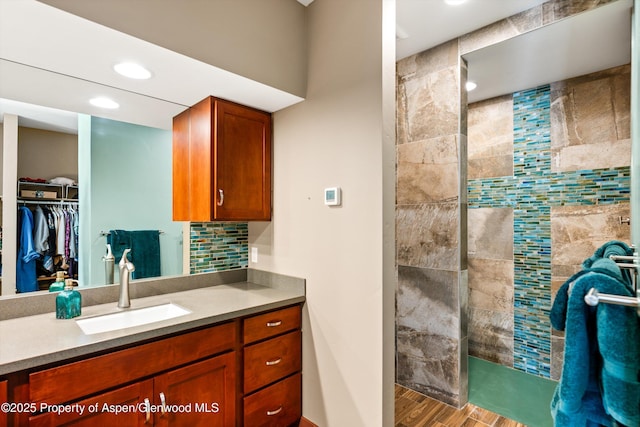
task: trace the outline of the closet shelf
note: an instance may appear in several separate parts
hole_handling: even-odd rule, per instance
[[[43,203],[70,202],[78,202],[78,185],[73,185],[53,184],[18,181],[17,192],[17,198],[19,202],[32,203],[30,202]]]

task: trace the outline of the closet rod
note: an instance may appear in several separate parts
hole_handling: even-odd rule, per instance
[[[79,201],[59,200],[44,201],[36,200],[18,200],[17,203],[20,204],[24,205],[28,204],[43,205],[78,205]]]

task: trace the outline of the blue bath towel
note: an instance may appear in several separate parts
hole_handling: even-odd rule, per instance
[[[554,328],[565,331],[565,350],[562,376],[551,403],[551,409],[556,427],[579,427],[597,425],[614,426],[614,420],[626,426],[640,426],[640,384],[638,380],[640,365],[640,324],[634,308],[602,303],[595,308],[584,303],[584,297],[592,287],[601,293],[631,296],[628,285],[614,261],[600,258],[592,261],[591,267],[578,273],[568,280],[559,291],[552,308],[551,321]],[[572,282],[571,291],[567,290]]]

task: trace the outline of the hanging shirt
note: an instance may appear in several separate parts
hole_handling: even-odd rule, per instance
[[[57,239],[57,245],[56,254],[64,256],[65,252],[66,225],[63,211],[56,209],[56,214],[58,219],[56,224],[57,232],[56,231]]]
[[[49,247],[49,229],[46,217],[42,208],[38,205],[35,209],[34,222],[34,232],[33,230],[34,238],[34,248],[39,254],[44,255],[48,251]]]
[[[19,238],[19,246],[17,255],[16,270],[16,285],[18,293],[31,292],[39,290],[36,274],[35,261],[40,255],[34,250],[33,233],[33,217],[31,211],[24,206],[19,208],[18,216]]]

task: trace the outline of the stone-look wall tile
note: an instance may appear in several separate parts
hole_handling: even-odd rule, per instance
[[[459,313],[458,272],[398,266],[398,290],[396,303],[398,370],[397,374],[399,383],[433,397],[458,406],[460,377],[459,368]]]
[[[458,302],[460,320],[459,323],[459,336],[462,340],[468,338],[468,328],[469,320],[468,316],[469,302],[469,277],[468,270],[464,269],[459,272],[458,279],[458,288],[459,304]],[[466,356],[466,352],[462,354]]]
[[[551,379],[556,380],[560,380],[561,375],[562,371],[564,352],[564,337],[552,336],[552,349],[551,372]]]
[[[468,148],[468,179],[475,179],[513,175],[513,97],[509,95],[471,104],[468,108],[468,139],[473,142]]]
[[[460,38],[460,53],[464,54],[495,44],[560,20],[572,15],[589,10],[616,0],[550,0],[540,5],[532,8],[467,34]]]
[[[507,313],[513,313],[514,295],[513,285],[514,279],[514,260],[478,259],[471,258],[469,264],[469,305],[472,307],[489,311]]]
[[[468,210],[468,251],[470,258],[481,258],[492,259],[513,260],[513,240],[514,236],[513,221],[513,208],[478,208]]]
[[[452,40],[425,51],[400,60],[396,64],[397,73],[401,83],[408,79],[419,78],[431,73],[438,72],[451,67],[457,66],[459,59],[457,40]]]
[[[455,407],[460,405],[460,394],[458,384],[459,378],[452,378],[452,372],[457,372],[458,368],[458,361],[450,359],[438,360],[411,358],[398,350],[397,359],[397,383],[403,386]],[[448,353],[458,353],[458,342],[454,340],[433,340],[432,345],[440,347]]]
[[[460,38],[460,52],[462,55],[509,39],[542,26],[542,9],[540,5],[505,19],[496,22],[467,34]]]
[[[513,367],[513,358],[514,326],[512,314],[470,307],[469,312],[469,354],[487,360],[507,366]]]
[[[447,135],[457,134],[459,125],[459,97],[452,94],[459,94],[458,71],[453,67],[405,80],[402,84],[401,88],[404,92],[402,99],[404,99],[406,114],[404,118],[407,122],[406,128],[407,132],[407,143]]]
[[[631,128],[630,124],[631,120],[631,116],[630,76],[630,64],[623,67],[628,71],[618,73],[612,77],[613,95],[613,106],[616,119],[616,123],[615,127],[617,132],[617,139],[620,140],[631,139]],[[617,69],[612,70],[617,71]]]
[[[398,146],[408,142],[408,126],[406,93],[404,89],[404,85],[400,82],[400,78],[398,74],[396,76],[396,145]]]
[[[551,208],[552,266],[571,266],[579,269],[583,261],[592,255],[598,247],[611,240],[618,240],[629,243],[630,235],[630,229],[629,225],[619,223],[619,217],[630,217],[630,203],[621,203],[610,205],[566,206]]]
[[[402,205],[397,207],[396,216],[396,227],[397,265],[402,266],[427,267],[448,270],[455,270],[459,269],[458,234],[459,205],[455,202],[418,205]]]
[[[458,145],[456,136],[453,135],[399,145],[397,149],[397,203],[401,205],[443,201],[455,199],[459,195],[458,182]]]
[[[458,339],[459,304],[458,277],[457,272],[402,266],[398,266],[397,323],[398,327],[420,332],[454,339]],[[412,357],[425,357],[441,350],[427,347],[418,347]]]
[[[627,166],[629,162],[631,149],[630,132],[630,67],[627,65],[552,84],[551,89],[551,127],[552,171],[569,171]]]
[[[546,25],[576,14],[598,7],[616,0],[553,0],[542,4],[543,14],[543,24]]]

